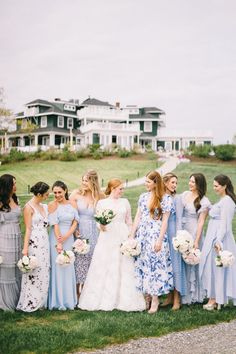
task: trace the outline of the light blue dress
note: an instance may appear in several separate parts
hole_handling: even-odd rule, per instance
[[[179,196],[175,196],[173,199],[174,206],[171,210],[170,215],[168,221],[168,225],[167,232],[169,244],[171,259],[173,271],[174,287],[180,294],[182,296],[186,295],[187,289],[187,285],[185,263],[180,253],[175,250],[174,249],[172,241],[173,239],[176,235],[176,201]]]
[[[75,264],[76,279],[76,283],[84,283],[86,278],[93,254],[97,241],[99,233],[99,230],[96,224],[94,217],[95,210],[93,207],[87,208],[85,205],[84,201],[80,199],[77,202],[79,219],[79,223],[78,227],[80,234],[81,239],[88,239],[89,241],[90,249],[88,253],[84,255],[80,254],[76,255]]]
[[[161,252],[154,252],[154,243],[158,240],[162,223],[161,219],[154,219],[150,216],[150,212],[148,205],[151,194],[150,192],[141,194],[138,204],[141,213],[141,218],[137,229],[136,236],[137,241],[141,244],[141,254],[136,258],[135,265],[135,271],[138,283],[138,289],[144,294],[156,295],[158,296],[169,293],[173,288],[173,276],[171,260],[167,232],[164,236]],[[173,200],[169,195],[164,195],[161,204],[163,213],[170,212],[174,209]]]
[[[57,208],[53,213],[49,214],[49,222],[51,226],[50,233],[50,255],[51,261],[50,280],[48,300],[48,306],[50,310],[55,309],[64,310],[69,309],[73,309],[76,305],[77,301],[76,288],[76,282],[74,264],[68,265],[64,267],[60,265],[56,264],[56,258],[58,254],[55,246],[57,243],[56,237],[54,233],[54,225],[58,224],[62,235],[66,233],[70,228],[72,223],[75,218],[78,222],[78,213],[76,209],[72,205],[68,203],[69,204],[60,204]],[[74,242],[74,237],[72,234],[63,244],[63,250],[72,250],[72,246]]]
[[[198,219],[201,213],[209,209],[211,204],[208,198],[204,196],[200,202],[201,206],[197,213],[193,202],[187,201],[187,197],[190,192],[186,191],[179,196],[176,201],[177,230],[181,229],[186,230],[191,234],[195,241],[196,236],[198,223]],[[185,296],[182,296],[182,304],[189,304],[199,302],[199,303],[203,302],[204,296],[205,294],[201,285],[199,275],[199,265],[193,265],[185,264],[187,284],[187,291]],[[201,251],[203,240],[203,234],[201,237],[199,244],[199,248]]]
[[[215,262],[216,253],[213,246],[217,243],[220,244],[222,249],[232,252],[236,260],[236,257],[236,246],[232,230],[232,222],[235,212],[235,204],[231,198],[227,195],[217,203],[213,205],[209,213],[210,219],[207,230],[206,237],[204,242],[200,264],[200,275],[204,289],[206,290],[208,298],[215,298],[217,304],[226,304],[229,300],[233,300],[234,305],[236,306],[236,261],[235,261],[233,265],[229,267],[216,267]]]

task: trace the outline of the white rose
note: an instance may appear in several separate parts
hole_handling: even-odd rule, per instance
[[[0,256],[0,264],[4,263],[3,262],[3,258],[4,257]]]
[[[22,263],[25,265],[29,265],[30,261],[28,256],[23,256],[22,259]]]

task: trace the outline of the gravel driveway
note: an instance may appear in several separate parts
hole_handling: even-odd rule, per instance
[[[90,352],[78,352],[75,354],[120,354],[118,353],[127,354],[172,354],[236,354],[236,320],[226,323],[221,323],[216,325],[204,326],[193,330],[180,332],[176,332],[157,338],[145,338],[137,340],[132,340],[125,344],[111,346],[103,349]]]

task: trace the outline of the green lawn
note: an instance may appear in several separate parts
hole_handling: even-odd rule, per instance
[[[127,159],[121,158],[96,160],[88,159],[81,159],[73,162],[53,161],[41,161],[39,160],[22,162],[14,164],[0,165],[0,175],[7,173],[14,175],[17,181],[17,194],[25,194],[28,190],[28,185],[32,186],[35,182],[42,181],[47,183],[51,186],[56,180],[63,180],[68,186],[69,190],[76,188],[80,184],[82,175],[87,169],[94,169],[98,172],[101,182],[105,186],[108,180],[115,177],[121,178],[123,181],[135,179],[144,175],[149,171],[155,169],[157,165],[156,156],[151,155],[153,159],[144,159],[132,158]]]
[[[133,338],[153,336],[158,336],[172,332],[193,328],[208,324],[213,324],[224,321],[229,321],[236,318],[236,307],[230,306],[218,311],[211,312],[203,311],[201,305],[184,306],[179,312],[173,312],[169,309],[161,309],[156,315],[149,315],[145,313],[126,313],[118,311],[106,312],[88,312],[79,310],[62,312],[45,310],[30,314],[22,313],[9,313],[0,311],[0,353],[65,353],[82,349],[89,350],[103,347],[108,344],[121,343]],[[213,203],[217,199],[212,189],[212,183],[214,176],[222,172],[230,176],[236,186],[235,166],[222,164],[218,165],[198,163],[180,164],[175,172],[179,177],[178,193],[188,189],[188,177],[193,172],[201,172],[206,175],[208,183],[208,197]],[[107,176],[114,176],[116,171],[121,173],[125,176],[132,167],[136,171],[136,162],[126,160],[107,162]],[[145,190],[143,186],[125,190],[125,196],[130,200],[133,216],[136,210],[138,197]],[[60,178],[65,180],[68,173],[68,168],[60,170]],[[35,171],[31,164],[28,168],[28,180]],[[142,160],[144,174],[150,170]],[[28,197],[21,197],[21,205],[25,203]],[[102,174],[105,168],[103,163],[101,171],[97,165],[98,172]],[[236,223],[234,219],[234,233],[236,237]],[[22,165],[19,170],[15,169],[21,175]],[[48,164],[47,173],[51,170]],[[102,161],[92,161],[93,164]],[[56,173],[54,167],[52,173]],[[83,166],[82,170],[87,169]]]

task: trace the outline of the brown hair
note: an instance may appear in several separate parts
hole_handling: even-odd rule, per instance
[[[98,178],[98,175],[96,171],[91,169],[92,170],[88,170],[83,176],[84,177],[86,176],[88,180],[88,182],[89,188],[92,194],[92,197],[94,201],[94,206],[98,201],[100,199],[105,197],[101,191]],[[81,195],[85,195],[86,194],[86,190],[82,186],[79,192]]]
[[[197,191],[198,193],[198,197],[194,200],[194,204],[196,211],[196,212],[201,208],[201,204],[200,203],[201,199],[205,196],[207,189],[207,185],[205,176],[201,173],[194,173],[190,175],[190,179],[192,177],[194,177]]]
[[[166,185],[172,178],[176,178],[178,181],[178,178],[174,173],[170,172],[168,173],[167,173],[163,176],[164,190],[165,192],[167,188],[166,189]],[[177,192],[173,192],[171,194],[173,195]]]
[[[156,219],[154,218],[160,219],[162,215],[161,201],[163,197],[164,193],[164,184],[161,175],[156,171],[150,171],[146,176],[147,178],[151,180],[155,183],[155,187],[152,192],[152,196],[150,202],[149,208],[150,210],[150,214],[153,219]],[[156,217],[155,212],[156,208],[158,210],[158,214]]]
[[[114,189],[121,185],[123,183],[120,179],[116,178],[112,178],[114,179],[111,179],[108,183],[107,187],[105,191],[105,195],[110,195],[110,194],[112,191]]]
[[[231,198],[234,202],[236,205],[236,196],[235,194],[233,185],[229,177],[225,175],[222,174],[215,176],[214,180],[222,186],[226,186],[226,187],[225,191],[227,195],[231,197]]]

